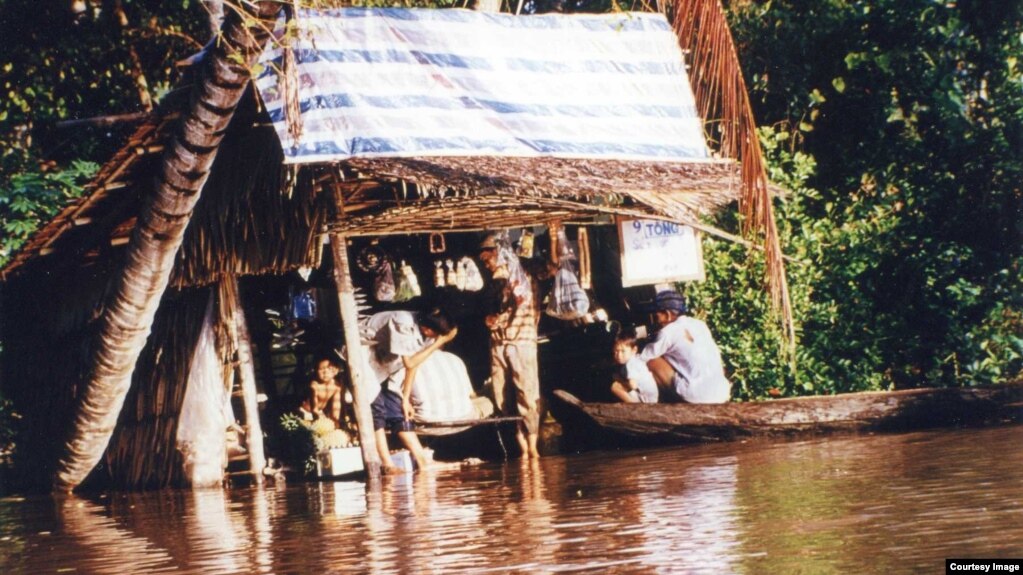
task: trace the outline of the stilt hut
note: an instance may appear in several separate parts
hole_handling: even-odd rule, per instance
[[[373,383],[358,367],[357,311],[350,270],[348,243],[357,236],[489,230],[538,225],[560,220],[604,222],[619,216],[684,222],[716,234],[699,217],[735,202],[746,217],[746,235],[767,251],[769,292],[783,315],[788,314],[782,259],[775,232],[766,177],[734,48],[718,0],[677,1],[673,25],[661,14],[511,16],[468,11],[353,9],[291,14],[293,25],[284,25],[277,2],[256,2],[252,15],[227,18],[221,42],[211,44],[185,81],[101,169],[84,196],[43,227],[3,270],[3,389],[23,415],[22,469],[66,491],[88,479],[131,488],[216,484],[223,478],[224,422],[236,417],[247,441],[246,468],[258,479],[265,464],[257,396],[272,375],[267,338],[249,336],[260,303],[246,302],[245,278],[275,276],[331,260],[339,321],[334,324],[348,345],[351,381],[367,470],[372,479],[379,471],[368,413]],[[232,416],[222,412],[237,397]]]

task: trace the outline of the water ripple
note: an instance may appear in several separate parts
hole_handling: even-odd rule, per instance
[[[1023,556],[1023,427],[1016,427],[893,435],[868,435],[774,443],[763,442],[552,457],[537,463],[490,464],[386,479],[377,490],[356,482],[299,483],[278,488],[110,495],[94,497],[0,499],[0,573],[266,573],[627,573],[896,572],[939,571],[949,556]]]

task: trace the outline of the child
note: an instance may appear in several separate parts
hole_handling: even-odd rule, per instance
[[[658,389],[653,376],[645,364],[637,355],[638,351],[637,338],[634,330],[623,330],[616,338],[613,347],[614,360],[620,367],[616,373],[611,388],[612,393],[622,402],[633,403],[656,403],[658,399]]]
[[[386,374],[381,383],[381,391],[371,405],[378,452],[381,457],[383,471],[388,474],[398,472],[398,468],[391,462],[387,439],[388,434],[396,435],[411,453],[419,469],[424,469],[430,464],[416,434],[413,421],[414,409],[411,403],[411,390],[419,367],[432,354],[456,336],[457,328],[438,310],[433,310],[417,319],[412,313],[404,311],[385,312],[371,318],[383,324],[375,331],[374,342],[377,368]]]
[[[313,420],[324,418],[331,420],[336,428],[342,428],[341,422],[343,395],[342,388],[336,383],[335,379],[340,370],[339,365],[336,360],[329,356],[325,355],[318,360],[315,379],[309,383],[308,396],[300,408],[304,419]]]

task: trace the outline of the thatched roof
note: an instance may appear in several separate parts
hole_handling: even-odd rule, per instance
[[[332,223],[331,228],[352,235],[492,229],[535,225],[557,220],[585,221],[612,215],[691,221],[738,198],[739,173],[734,162],[667,163],[537,158],[497,158],[476,157],[369,160],[351,160],[344,165],[345,181],[340,183],[345,195],[345,216]],[[378,187],[357,175],[370,173],[375,178],[387,176],[417,185],[411,188],[395,185]]]

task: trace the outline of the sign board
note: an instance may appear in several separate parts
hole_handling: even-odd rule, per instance
[[[620,219],[618,225],[622,263],[622,287],[691,280],[703,281],[705,277],[700,236],[692,227],[668,221],[636,219],[628,220]]]

